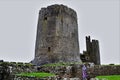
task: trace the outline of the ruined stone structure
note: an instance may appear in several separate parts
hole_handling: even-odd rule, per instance
[[[79,62],[81,61],[79,57],[79,50],[78,35],[78,31],[77,16],[76,12],[74,10],[63,5],[51,5],[53,6],[49,6],[46,8],[42,8],[39,13],[39,16],[37,30],[37,34],[35,50],[35,59],[31,62],[34,64],[39,65],[47,63],[62,62]]]
[[[87,37],[86,35],[86,51],[83,51],[83,54],[80,54],[81,60],[84,62],[92,62],[97,65],[100,65],[100,57],[99,44],[98,40],[94,40],[94,38],[91,42],[90,36]]]
[[[73,64],[73,63],[66,66],[49,66],[51,65],[47,66],[49,65],[45,66],[35,66],[31,64],[27,63],[23,63],[7,62],[0,62],[0,80],[82,80],[82,64]],[[119,75],[120,73],[120,65],[97,65],[85,64],[87,68],[87,71],[89,78],[93,78],[97,76],[104,75],[104,76],[107,75]],[[32,72],[44,72],[56,74],[56,76],[51,78],[50,76],[43,78],[31,76],[28,77],[16,75],[16,74],[25,73],[29,73]]]

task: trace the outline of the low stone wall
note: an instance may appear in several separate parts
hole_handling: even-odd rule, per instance
[[[43,72],[41,71],[46,72],[47,72],[56,74],[57,78],[63,79],[66,78],[73,78],[78,79],[76,78],[82,79],[82,70],[81,69],[82,65],[81,65],[73,64],[75,65],[67,66],[45,66],[39,67],[37,68],[38,72]]]
[[[58,66],[48,66],[44,67],[46,66],[42,67],[38,67],[38,71],[42,72],[41,71],[47,72],[54,73],[60,77],[61,78],[77,78],[82,79],[82,65],[78,64],[73,64],[75,65],[67,66],[60,66],[62,67]],[[108,75],[120,75],[120,65],[102,65],[88,66],[87,64],[86,68],[87,66],[87,72],[89,79],[92,78],[97,77],[95,76]]]
[[[36,66],[26,63],[14,63],[2,62],[4,63],[0,63],[0,80],[70,80],[68,79],[73,80],[82,80],[82,65],[80,64],[74,64],[67,66]],[[103,65],[98,65],[92,66],[86,65],[87,69],[87,71],[89,78],[93,78],[100,75],[120,75],[120,65],[108,65],[104,66],[106,65],[101,66]],[[44,72],[53,73],[57,75],[54,77],[50,77],[42,79],[38,78],[28,77],[24,77],[16,76],[15,74],[21,73],[22,72]]]
[[[120,65],[106,65],[100,66],[102,65],[96,65],[96,66],[89,68],[88,69],[88,75],[91,77],[95,77],[101,75],[120,75]]]
[[[27,63],[23,63],[9,62],[0,62],[0,80],[13,80],[15,74],[18,74],[22,72],[36,72],[37,71],[35,66],[31,64]]]
[[[56,77],[44,78],[38,78],[26,77],[17,77],[13,79],[16,80],[82,80],[78,78],[64,78],[60,79]]]
[[[17,76],[12,80],[56,80],[58,78],[54,77],[41,78],[29,77],[23,77]]]

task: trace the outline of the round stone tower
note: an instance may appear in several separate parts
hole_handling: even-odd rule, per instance
[[[37,30],[36,42],[35,51],[35,59],[31,62],[36,65],[40,65],[48,63],[61,62],[80,62],[79,49],[78,35],[78,31],[77,16],[75,11],[74,10],[63,5],[51,5],[53,6],[49,6],[46,8],[42,8],[39,13],[39,16]]]

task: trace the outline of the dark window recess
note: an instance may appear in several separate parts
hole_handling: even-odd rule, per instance
[[[49,48],[48,46],[48,52],[52,51],[51,50],[50,46]]]
[[[85,56],[86,55],[80,55],[81,60],[84,62],[86,61]]]
[[[89,57],[86,57],[86,60],[89,60]]]
[[[44,17],[44,20],[47,20],[47,17]]]

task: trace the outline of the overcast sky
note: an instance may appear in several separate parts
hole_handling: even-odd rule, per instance
[[[99,40],[101,60],[102,64],[109,64],[111,63],[120,64],[120,38],[120,24],[119,26],[120,19],[120,15],[119,17],[120,11],[120,1],[118,0],[0,0],[0,60],[2,59],[6,61],[26,62],[30,62],[34,57],[35,44],[36,36],[37,25],[38,19],[38,15],[39,11],[42,7],[46,7],[53,4],[63,4],[73,9],[77,12],[78,20],[79,34],[80,51],[81,53],[83,50],[87,50],[85,48],[85,36],[91,35],[90,36],[94,39],[95,39]]]

